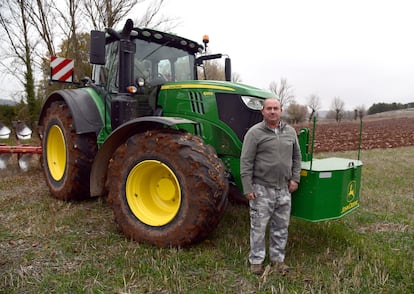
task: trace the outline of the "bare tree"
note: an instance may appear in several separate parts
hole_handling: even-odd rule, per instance
[[[242,81],[240,74],[236,72],[232,72],[232,76],[231,78],[232,82],[237,83],[241,83]]]
[[[156,1],[151,1],[144,14],[137,19],[135,19],[135,23],[142,27],[150,27],[156,29],[163,28],[163,30],[168,31],[172,30],[176,25],[176,18],[169,16],[161,15],[161,11],[166,0],[154,0]],[[143,2],[146,0],[140,0]]]
[[[335,112],[335,120],[339,123],[341,120],[343,116],[344,112],[344,105],[345,105],[344,101],[339,98],[340,97],[335,97],[332,102],[331,106],[331,110]]]
[[[225,81],[225,66],[218,60],[211,60],[203,63],[203,65],[198,67],[198,77],[201,81],[203,79],[208,80],[216,80]],[[232,72],[231,81],[235,83],[240,83],[241,81],[240,75],[236,72]]]
[[[56,50],[54,36],[55,31],[51,25],[50,20],[54,19],[54,15],[52,11],[53,4],[52,6],[53,1],[49,0],[36,0],[27,4],[31,12],[27,15],[28,21],[31,25],[37,32],[43,41],[49,55],[51,56],[56,54]]]
[[[310,122],[311,122],[313,118],[316,113],[320,108],[320,97],[315,94],[311,94],[308,99],[308,106],[311,110],[308,120]]]
[[[37,43],[35,39],[31,38],[31,34],[29,24],[27,21],[28,15],[31,12],[27,10],[29,6],[27,0],[18,0],[14,1],[8,1],[4,3],[0,12],[0,25],[5,34],[7,40],[2,44],[7,44],[9,56],[16,60],[17,65],[9,69],[9,65],[1,61],[1,64],[8,69],[9,73],[16,77],[24,87],[25,97],[28,107],[30,118],[32,122],[36,120],[36,109],[37,105],[35,93],[35,86],[33,62],[33,53]],[[23,64],[24,70],[19,70]]]
[[[84,13],[91,23],[94,29],[102,30],[107,27],[111,27],[112,28],[116,26],[134,10],[138,5],[143,4],[148,1],[144,0],[82,0],[82,6]],[[149,6],[142,10],[143,12],[137,19],[133,19],[137,26],[146,27],[158,28],[164,25],[170,25],[169,30],[173,27],[173,18],[161,15],[161,11],[166,0],[157,0],[153,1],[149,1]]]
[[[362,106],[359,106],[354,110],[355,114],[354,119],[356,120],[357,118],[361,119],[365,116],[367,111],[366,110],[365,106],[364,105],[360,105]]]
[[[296,103],[291,103],[287,108],[288,117],[292,124],[295,124],[301,122],[305,120],[308,113],[307,107],[304,105],[300,105]]]
[[[281,84],[278,84],[274,81],[270,83],[269,88],[270,91],[276,95],[279,99],[281,107],[282,108],[290,103],[294,102],[293,86],[289,85],[286,78],[281,78],[280,83]]]
[[[102,30],[107,27],[115,27],[131,10],[137,3],[141,3],[146,0],[82,0],[82,6],[86,16],[91,22],[94,28],[98,30]]]
[[[219,80],[223,81],[225,80],[225,76],[224,67],[216,60],[213,60],[209,61],[205,61],[201,68],[199,68],[198,75],[200,79],[213,80]]]
[[[75,65],[83,62],[81,54],[79,48],[79,44],[78,35],[81,30],[81,25],[80,21],[81,17],[81,13],[80,6],[81,0],[65,0],[64,4],[61,9],[61,7],[55,7],[57,13],[62,21],[59,24],[62,32],[64,32],[66,39],[70,41],[69,46],[66,46],[66,52],[62,52],[62,55],[66,57],[71,57],[74,61]]]

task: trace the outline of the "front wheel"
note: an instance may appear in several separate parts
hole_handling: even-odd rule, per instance
[[[125,235],[139,242],[151,243],[159,247],[174,246],[186,246],[203,240],[215,229],[224,213],[227,203],[228,184],[224,172],[224,166],[211,147],[204,144],[201,139],[188,133],[169,129],[162,129],[134,135],[118,148],[110,162],[107,180],[108,200],[113,209],[117,223]]]

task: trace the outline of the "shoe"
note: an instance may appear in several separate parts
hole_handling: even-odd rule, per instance
[[[271,263],[271,267],[276,270],[283,275],[285,275],[289,272],[290,268],[290,267],[283,262],[272,261]]]
[[[252,273],[256,275],[261,275],[263,272],[263,268],[262,264],[251,264],[250,269],[251,273]]]

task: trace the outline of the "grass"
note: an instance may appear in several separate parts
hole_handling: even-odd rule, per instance
[[[66,203],[50,197],[39,166],[35,164],[28,173],[20,172],[14,163],[5,171],[0,171],[0,293],[414,293],[414,180],[414,147],[396,149],[364,151],[361,158],[364,163],[360,207],[354,212],[338,220],[316,223],[311,223],[292,218],[286,260],[293,269],[287,276],[270,273],[259,278],[249,273],[247,258],[249,247],[248,235],[249,227],[248,209],[244,206],[230,205],[220,225],[207,240],[202,243],[186,249],[160,249],[128,240],[119,232],[113,219],[112,212],[103,199],[97,199],[76,203]],[[320,155],[354,158],[355,152]]]

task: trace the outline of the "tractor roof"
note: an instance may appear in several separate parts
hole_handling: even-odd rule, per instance
[[[193,41],[176,35],[147,28],[142,28],[134,27],[131,32],[131,39],[138,39],[162,45],[169,46],[181,49],[193,54],[201,53],[204,49],[203,45],[197,43]],[[107,38],[106,43],[110,43],[116,40],[114,37],[108,34],[107,33]]]

